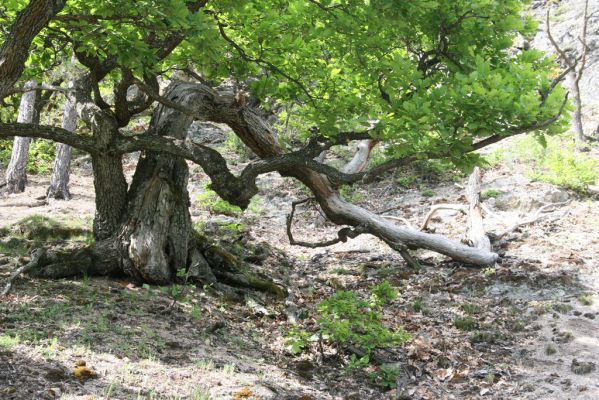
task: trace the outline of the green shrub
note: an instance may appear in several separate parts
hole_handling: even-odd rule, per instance
[[[386,327],[383,323],[382,309],[385,305],[397,298],[398,292],[387,281],[370,287],[370,296],[366,299],[360,298],[355,291],[338,291],[328,299],[321,302],[317,307],[318,317],[317,321],[318,331],[312,334],[295,326],[285,335],[285,342],[291,352],[297,355],[308,348],[311,342],[315,342],[323,339],[340,347],[352,349],[358,352],[364,352],[359,357],[355,354],[350,355],[346,369],[347,374],[357,370],[366,368],[371,365],[371,355],[374,350],[403,344],[409,340],[412,336],[401,327],[393,331]],[[387,388],[395,387],[395,383],[399,372],[397,368],[386,365],[380,365],[369,376],[372,382]]]
[[[355,291],[340,291],[318,305],[318,312],[320,316],[317,322],[322,334],[334,342],[342,346],[355,346],[369,355],[373,350],[402,344],[410,339],[410,335],[400,327],[395,333],[382,324],[382,309],[385,303],[393,300],[397,297],[397,293],[388,282],[371,287],[371,295],[368,300],[360,299]]]
[[[481,196],[481,200],[486,200],[490,198],[498,198],[501,194],[501,192],[499,190],[491,188],[492,189],[489,189],[482,191]]]
[[[50,172],[52,169],[55,156],[55,144],[50,141],[42,139],[38,139],[31,142],[29,150],[29,155],[27,167],[27,172],[34,174],[44,174]]]
[[[549,137],[546,142],[537,140],[532,135],[521,139],[512,144],[508,148],[499,150],[486,157],[488,164],[504,163],[509,167],[520,170],[524,163],[526,173],[531,179],[550,183],[563,188],[574,190],[581,193],[585,193],[590,185],[596,184],[599,179],[599,162],[588,155],[577,151],[574,143],[570,138],[563,136]]]
[[[435,193],[432,189],[426,189],[421,192],[422,196],[427,197],[432,197],[436,194]]]

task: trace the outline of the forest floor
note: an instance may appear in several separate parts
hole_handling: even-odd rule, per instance
[[[19,279],[8,296],[0,299],[0,399],[8,399],[392,399],[599,399],[599,234],[599,200],[558,189],[546,183],[533,182],[518,168],[488,168],[483,179],[487,206],[495,213],[485,221],[488,232],[498,232],[534,214],[543,204],[556,203],[554,210],[535,222],[516,229],[496,246],[503,258],[494,268],[471,268],[426,251],[416,252],[421,268],[409,268],[399,256],[378,240],[366,235],[329,248],[311,249],[289,246],[284,222],[291,202],[307,196],[296,183],[273,174],[261,178],[261,193],[247,212],[216,215],[206,196],[201,197],[206,177],[193,167],[190,185],[193,217],[205,231],[225,235],[232,246],[267,250],[270,256],[254,269],[273,276],[290,291],[288,299],[277,299],[258,292],[246,295],[244,302],[232,302],[214,294],[210,288],[182,285],[160,288],[117,279],[88,277],[72,280]],[[403,346],[376,353],[402,371],[394,382],[368,379],[375,366],[354,373],[346,370],[347,354],[327,345],[309,344],[303,353],[293,356],[285,339],[294,326],[289,319],[297,316],[299,327],[315,333],[318,304],[338,290],[353,290],[366,297],[368,287],[386,280],[399,290],[401,295],[384,309],[384,322],[393,329],[403,325],[413,338]],[[0,239],[0,285],[33,248],[61,243],[84,244],[90,240],[89,227],[93,212],[93,186],[88,168],[78,167],[72,179],[73,200],[42,205],[34,199],[44,194],[49,177],[32,176],[26,193],[0,199],[0,226],[5,226]],[[368,208],[406,219],[418,227],[433,203],[465,204],[465,177],[439,178],[427,171],[414,171],[409,176],[390,176],[361,190],[345,192],[346,196]],[[301,210],[293,230],[298,239],[314,241],[333,237],[337,228],[325,223],[309,205]],[[429,228],[458,240],[466,230],[467,217],[445,210],[436,216]]]

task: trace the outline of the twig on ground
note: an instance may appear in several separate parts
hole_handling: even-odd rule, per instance
[[[32,257],[30,262],[18,268],[9,278],[6,284],[1,294],[0,292],[0,297],[6,296],[10,291],[14,280],[22,274],[27,272],[32,269],[38,265],[41,258],[47,252],[43,249],[38,249],[33,252]]]

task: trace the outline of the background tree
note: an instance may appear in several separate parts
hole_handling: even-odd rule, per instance
[[[88,72],[74,83],[78,116],[90,127],[91,136],[79,135],[60,128],[25,124],[0,124],[0,138],[15,135],[49,138],[91,153],[96,195],[95,244],[79,252],[43,254],[35,260],[40,273],[49,276],[120,271],[147,282],[171,282],[183,264],[188,273],[206,282],[223,281],[274,289],[268,282],[248,276],[236,262],[224,257],[191,229],[185,158],[199,164],[211,179],[211,188],[226,200],[245,209],[257,191],[256,176],[273,170],[304,182],[330,221],[344,226],[336,239],[322,244],[294,242],[314,246],[331,244],[366,233],[376,235],[413,263],[409,249],[425,248],[445,254],[456,260],[479,265],[493,264],[498,255],[485,249],[471,247],[440,236],[396,225],[376,214],[345,201],[339,193],[341,185],[357,184],[422,159],[446,159],[465,169],[481,161],[474,151],[510,136],[532,131],[539,137],[562,131],[564,124],[560,116],[566,105],[566,93],[551,76],[554,64],[541,53],[533,50],[517,54],[509,51],[516,34],[530,32],[535,26],[520,17],[523,1],[440,1],[420,0],[399,4],[393,1],[195,1],[189,2],[149,0],[93,4],[72,0],[38,37],[44,46],[34,53],[32,74],[50,68],[57,56],[72,51]],[[231,173],[223,156],[213,148],[186,140],[186,133],[193,119],[227,124],[245,145],[261,159],[249,163],[239,175]],[[342,172],[314,159],[326,149],[362,139],[382,147],[387,158],[379,165],[365,171],[366,161]],[[293,123],[301,127],[298,146],[283,150],[276,128],[266,122],[265,110],[275,103],[294,105]],[[156,103],[147,133],[127,136],[122,130],[134,117]],[[124,153],[142,151],[131,186],[125,182],[121,158]],[[170,78],[172,71],[182,71],[190,78],[175,81],[161,91],[157,77]],[[137,96],[126,95],[133,86],[141,90]]]
[[[14,138],[11,158],[5,174],[6,188],[6,193],[20,193],[24,191],[27,183],[27,174],[26,170],[29,154],[30,137],[20,137],[18,136]],[[40,120],[40,92],[36,90],[27,91],[22,94],[17,121],[19,123],[23,123],[38,124]],[[24,88],[27,89],[38,87],[36,81],[29,81],[25,83]]]
[[[47,198],[65,200],[69,200],[71,196],[69,189],[70,168],[72,149],[69,145],[62,143],[56,143],[55,161],[53,165],[51,181],[47,191]],[[61,127],[66,130],[73,132],[76,130],[77,116],[76,104],[73,96],[68,95],[64,105],[64,107]]]
[[[582,78],[586,67],[587,67],[588,55],[590,48],[587,39],[587,32],[589,21],[595,16],[589,13],[589,2],[585,0],[584,5],[581,34],[575,39],[580,42],[581,49],[578,51],[567,53],[554,37],[551,31],[550,22],[550,8],[547,9],[546,22],[547,35],[558,56],[559,60],[564,66],[563,74],[568,77],[568,85],[571,90],[575,108],[573,114],[573,128],[578,142],[581,143],[587,142],[590,136],[585,135],[582,118],[583,106],[581,97],[580,84]]]

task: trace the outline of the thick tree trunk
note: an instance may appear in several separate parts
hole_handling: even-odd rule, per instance
[[[14,138],[11,158],[5,175],[6,183],[6,191],[9,193],[20,193],[24,191],[26,186],[27,180],[26,170],[29,152],[30,138],[18,136]],[[39,123],[39,114],[36,105],[40,100],[39,91],[31,91],[23,93],[20,103],[17,122],[22,123]],[[24,87],[33,87],[37,86],[36,81],[28,81]]]
[[[71,197],[68,186],[69,185],[70,169],[71,155],[72,151],[71,146],[61,143],[57,143],[56,148],[56,153],[50,185],[47,191],[47,199],[69,200]],[[68,97],[64,107],[62,123],[62,128],[72,132],[76,130],[77,114],[74,99]]]

